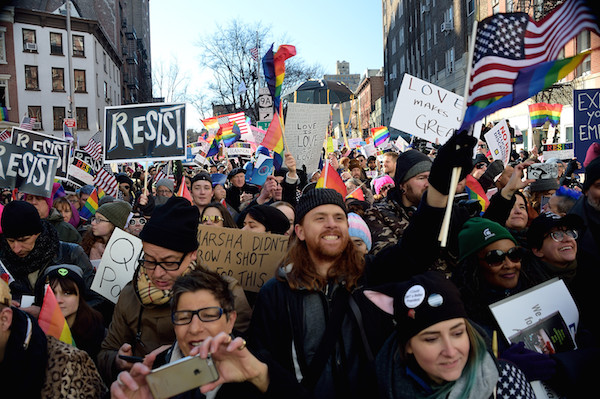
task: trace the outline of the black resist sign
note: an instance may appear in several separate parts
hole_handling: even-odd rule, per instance
[[[106,163],[112,163],[136,160],[154,160],[185,159],[186,155],[185,104],[144,104],[140,105],[117,107],[105,107],[105,136],[104,159]]]
[[[31,150],[24,149],[14,145],[6,143],[0,143],[0,186],[5,187],[17,188],[21,191],[29,194],[47,197],[51,195],[54,179],[59,162],[59,158],[55,156],[44,154]]]
[[[68,178],[68,169],[70,162],[70,144],[65,140],[43,134],[25,130],[18,128],[13,128],[12,133],[12,144],[22,148],[34,151],[40,153],[54,156],[58,158],[58,166],[56,170],[56,177],[63,179]]]

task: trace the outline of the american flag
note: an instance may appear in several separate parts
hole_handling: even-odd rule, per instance
[[[228,122],[236,122],[238,125],[241,134],[251,134],[250,126],[248,122],[247,123],[246,115],[242,112],[238,113],[232,114],[227,115],[228,118]]]
[[[36,118],[27,116],[24,116],[20,124],[20,128],[28,130],[32,130],[33,129],[33,125],[36,121]]]
[[[82,149],[86,152],[93,158],[98,161],[102,159],[102,147],[101,138],[102,132],[99,131],[90,138],[88,144]]]
[[[0,142],[7,142],[10,140],[12,131],[6,129],[0,133]]]
[[[594,16],[584,4],[583,0],[568,0],[540,21],[534,21],[525,13],[496,14],[481,21],[478,26],[467,102],[469,106],[478,101],[509,95],[513,92],[513,85],[520,70],[544,62],[556,60],[560,52],[570,40],[585,29],[598,31]]]
[[[255,48],[250,49],[250,53],[254,61],[258,61],[259,57],[259,51],[257,47],[253,47]]]
[[[118,197],[118,183],[116,178],[108,165],[105,165],[96,172],[93,183],[95,186],[104,190],[106,194],[116,198]]]
[[[157,182],[162,179],[166,178],[174,181],[174,176],[169,174],[169,163],[165,164],[163,168],[159,169],[157,173],[154,178],[154,181]]]

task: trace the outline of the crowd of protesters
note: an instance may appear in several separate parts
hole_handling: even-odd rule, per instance
[[[346,188],[346,196],[330,188],[316,188],[321,172],[298,168],[292,154],[286,152],[283,165],[260,186],[248,183],[246,167],[232,159],[207,167],[182,168],[174,178],[156,179],[158,167],[128,169],[116,174],[120,195],[103,197],[89,221],[80,214],[95,187],[85,186],[70,194],[55,183],[49,198],[4,189],[0,209],[0,260],[12,279],[0,282],[0,373],[9,389],[24,397],[65,398],[153,398],[145,378],[153,369],[191,355],[211,356],[220,377],[214,382],[180,394],[180,398],[280,397],[331,398],[377,397],[388,398],[533,398],[530,381],[543,381],[562,397],[581,397],[594,388],[600,352],[595,293],[600,277],[600,144],[591,145],[584,160],[544,159],[544,154],[513,151],[509,164],[493,160],[485,142],[461,132],[443,145],[423,151],[413,148],[366,157],[358,150],[341,149],[323,157],[336,171]],[[557,277],[565,282],[579,310],[579,323],[574,331],[577,349],[553,354],[539,353],[505,338],[488,305]],[[245,291],[235,277],[220,275],[207,269],[197,258],[199,224],[290,236],[287,252],[281,264],[257,294]],[[139,237],[144,248],[133,277],[114,304],[90,289],[105,248],[117,228]],[[77,347],[46,336],[38,324],[45,283],[51,286]],[[451,209],[447,245],[441,247],[438,237],[449,200],[451,173],[456,166],[462,171]],[[558,176],[531,180],[527,170],[534,163],[557,163]],[[192,201],[176,194],[184,183]],[[485,193],[485,198],[473,198],[473,191]]]

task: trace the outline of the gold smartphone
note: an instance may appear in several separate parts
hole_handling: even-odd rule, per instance
[[[198,356],[188,356],[171,363],[167,364],[156,369],[146,376],[146,380],[155,399],[165,399],[215,381],[219,378],[218,372],[210,356],[204,360]]]

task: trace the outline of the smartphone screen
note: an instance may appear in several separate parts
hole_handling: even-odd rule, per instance
[[[159,399],[168,398],[215,381],[220,377],[210,355],[207,359],[203,359],[197,356],[188,356],[172,363],[167,364],[152,371],[146,378],[150,389],[155,399]]]

